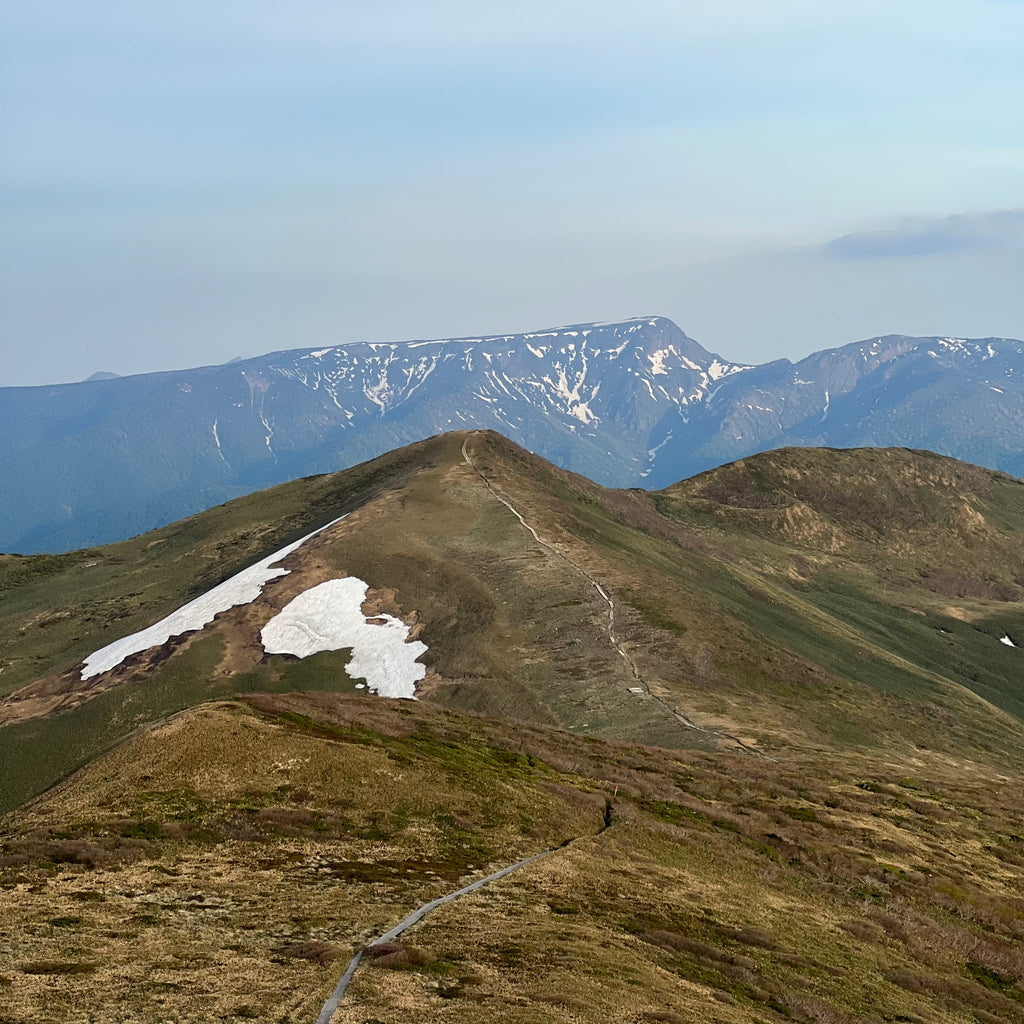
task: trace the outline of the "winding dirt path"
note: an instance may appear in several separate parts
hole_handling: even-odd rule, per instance
[[[612,825],[612,814],[611,803],[607,801],[603,825],[600,830],[591,836],[581,836],[568,840],[560,845],[519,861],[487,876],[477,880],[458,890],[447,894],[418,907],[397,925],[358,951],[349,962],[340,981],[322,1008],[315,1024],[329,1024],[340,1004],[366,950],[370,947],[392,941],[436,908],[481,888],[486,885],[509,875],[534,862],[565,849],[580,839],[600,836]]]
[[[757,748],[730,734],[708,729],[697,725],[692,719],[654,692],[640,674],[636,664],[615,633],[616,604],[609,592],[584,568],[548,541],[544,540],[516,507],[487,478],[478,466],[474,463],[468,448],[470,438],[466,438],[462,447],[462,454],[466,463],[478,476],[495,499],[508,508],[539,545],[546,549],[566,564],[589,584],[607,605],[608,617],[606,630],[611,644],[626,664],[635,683],[653,700],[686,728],[732,741],[745,751],[768,760],[775,760]]]

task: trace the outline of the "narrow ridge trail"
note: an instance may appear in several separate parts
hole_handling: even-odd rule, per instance
[[[581,839],[592,838],[602,835],[612,825],[612,805],[607,797],[602,827],[595,833],[570,839],[557,846],[523,859],[475,881],[460,889],[444,895],[417,908],[398,924],[356,952],[349,962],[341,979],[320,1011],[316,1024],[329,1024],[339,1007],[366,950],[374,946],[392,941],[435,909],[511,874],[530,864],[563,850]]]
[[[741,749],[770,761],[774,760],[756,747],[746,743],[734,735],[704,728],[696,724],[692,719],[655,693],[641,676],[636,664],[615,633],[616,606],[613,598],[603,585],[584,568],[548,541],[544,540],[522,514],[487,478],[473,460],[468,449],[468,436],[462,445],[462,454],[465,462],[478,476],[495,499],[508,508],[538,544],[564,562],[579,575],[597,592],[608,608],[607,634],[612,645],[626,664],[633,679],[645,694],[688,729],[729,740],[737,744]]]

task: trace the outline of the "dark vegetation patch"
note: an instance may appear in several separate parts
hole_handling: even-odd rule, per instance
[[[151,844],[144,840],[100,839],[55,839],[30,837],[8,839],[0,849],[0,869],[20,867],[32,864],[39,865],[78,865],[93,869],[132,862],[150,853]]]
[[[405,771],[421,766],[440,773],[461,791],[488,796],[498,778],[545,801],[556,797],[598,831],[606,798],[613,809],[609,831],[572,847],[584,873],[552,890],[533,880],[537,927],[516,928],[505,888],[483,891],[482,906],[496,900],[494,936],[470,943],[425,923],[414,947],[400,943],[366,956],[370,980],[376,967],[421,972],[429,991],[446,1000],[485,998],[486,986],[469,982],[475,964],[509,978],[546,977],[565,944],[575,946],[564,962],[573,965],[585,949],[588,974],[622,980],[622,964],[650,965],[715,992],[717,1001],[746,1008],[753,1019],[843,1023],[896,1018],[913,995],[922,1022],[967,1007],[977,1020],[1021,1020],[1019,938],[1024,904],[999,883],[996,850],[1014,850],[1024,827],[1020,789],[1007,778],[938,775],[920,762],[909,779],[906,767],[882,762],[767,762],[742,754],[684,754],[627,743],[605,743],[538,726],[516,725],[479,715],[458,716],[425,702],[404,704],[314,693],[302,695],[253,695],[248,704],[286,729],[323,740],[343,759],[347,748]],[[131,815],[101,818],[94,840],[147,843],[167,863],[192,840],[191,828],[231,839],[231,858],[243,856],[238,837],[258,847],[257,862],[312,884],[318,878],[387,893],[404,907],[455,887],[463,877],[509,859],[508,843],[496,844],[486,833],[493,824],[528,839],[536,811],[528,806],[510,820],[487,809],[469,819],[443,806],[422,814],[401,799],[367,813],[351,803],[323,806],[299,779],[264,793],[242,780],[231,796],[209,805],[188,791],[143,790]],[[697,885],[691,896],[671,903],[629,881],[651,871],[671,874],[677,867],[721,884],[796,902],[801,910],[777,911],[755,896],[723,908]],[[347,842],[400,842],[425,824],[441,846],[436,855],[317,856],[315,870],[293,841],[336,833]],[[271,951],[277,964],[350,955],[340,942],[324,953],[303,921]],[[133,933],[168,926],[172,909],[124,917]],[[588,998],[555,985],[546,990],[552,1005],[581,1014]],[[78,842],[84,837],[57,838],[47,833],[45,842]],[[153,839],[130,837],[144,825]],[[80,930],[102,912],[98,903]]]
[[[23,974],[53,976],[90,974],[95,972],[99,965],[93,962],[71,961],[34,961],[20,964],[19,969]]]
[[[956,598],[971,598],[1004,602],[1012,602],[1021,600],[1021,591],[1018,586],[1005,582],[971,578],[943,569],[934,569],[923,572],[920,578],[920,585],[933,593]]]
[[[365,948],[364,956],[374,967],[390,969],[419,969],[431,967],[437,963],[437,958],[419,948],[394,940],[389,942],[376,943]]]
[[[308,941],[287,944],[274,951],[279,955],[286,958],[307,960],[320,964],[329,964],[342,957],[345,953],[338,945],[324,941]]]

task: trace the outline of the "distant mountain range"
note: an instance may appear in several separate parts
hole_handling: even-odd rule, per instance
[[[338,470],[447,429],[494,428],[557,464],[609,485],[657,487],[749,454],[786,445],[845,447],[898,445],[927,449],[1024,476],[1024,343],[1018,340],[882,337],[816,353],[794,364],[786,359],[751,367],[710,353],[666,318],[648,317],[613,323],[582,324],[524,334],[398,343],[369,343],[280,352],[223,365],[42,387],[0,389],[0,480],[0,550],[25,552],[65,550],[122,539],[268,485],[307,475]]]

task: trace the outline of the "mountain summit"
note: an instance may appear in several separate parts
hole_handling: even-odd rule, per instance
[[[279,352],[226,365],[40,388],[0,389],[0,427],[6,442],[0,465],[6,488],[0,498],[0,550],[60,550],[120,539],[268,485],[314,473],[336,471],[410,442],[450,429],[495,429],[557,464],[608,485],[657,487],[756,451],[789,444],[818,446],[899,445],[931,449],[1017,474],[1024,471],[1024,344],[1018,341],[885,337],[818,353],[795,364],[783,360],[752,367],[710,353],[664,317],[646,317],[613,323],[579,324],[522,334],[397,343],[367,343]]]

